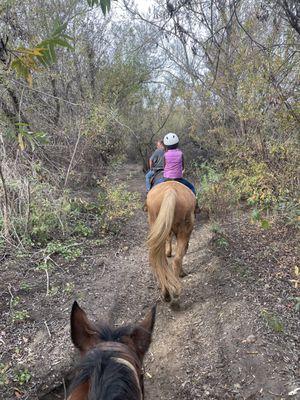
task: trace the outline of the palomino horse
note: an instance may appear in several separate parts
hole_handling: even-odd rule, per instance
[[[71,337],[74,344],[80,351],[82,360],[78,367],[78,371],[70,388],[68,400],[144,400],[143,369],[142,363],[144,356],[150,346],[152,333],[155,321],[156,308],[154,306],[143,320],[135,325],[117,328],[112,329],[106,325],[95,325],[89,321],[85,313],[75,301],[71,313]]]
[[[184,185],[176,181],[169,181],[159,184],[152,188],[148,194],[146,202],[148,211],[148,217],[150,228],[150,232],[148,237],[149,255],[150,263],[161,289],[163,297],[167,301],[171,301],[172,307],[177,307],[181,287],[179,277],[185,276],[181,265],[183,258],[186,253],[195,218],[194,213],[196,203],[196,199],[192,191]],[[166,257],[172,256],[172,235],[176,235],[177,243],[176,253],[171,268]]]

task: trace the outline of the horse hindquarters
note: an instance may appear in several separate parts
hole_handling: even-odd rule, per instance
[[[168,237],[166,241],[166,256],[168,257],[172,257],[172,239],[173,233],[171,232]]]
[[[187,252],[190,238],[193,229],[195,217],[193,211],[190,216],[189,221],[185,220],[185,223],[180,225],[179,229],[176,236],[177,241],[176,252],[173,262],[173,268],[177,278],[182,277],[186,275],[183,270],[182,266],[183,258]]]
[[[176,192],[170,188],[165,194],[161,203],[158,215],[154,223],[149,213],[149,222],[151,225],[150,233],[148,238],[149,254],[150,264],[159,283],[163,295],[165,299],[170,296],[171,300],[179,295],[180,291],[180,284],[179,280],[175,275],[173,270],[169,265],[167,260],[165,251],[167,238],[169,237],[172,227],[174,217],[176,202]]]

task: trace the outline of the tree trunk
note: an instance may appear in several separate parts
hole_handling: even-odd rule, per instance
[[[3,188],[3,192],[4,194],[2,202],[2,210],[3,220],[4,236],[7,240],[9,238],[10,234],[10,229],[9,210],[9,205],[7,189],[5,180],[2,167],[2,161],[0,164],[0,178]]]

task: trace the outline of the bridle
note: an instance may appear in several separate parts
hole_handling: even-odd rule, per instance
[[[134,352],[126,345],[122,343],[118,342],[102,342],[96,346],[97,348],[104,352],[113,352],[117,353],[116,356],[112,356],[111,359],[117,363],[125,366],[132,371],[135,378],[139,393],[139,400],[144,400],[143,377],[143,367],[141,362]]]
[[[124,365],[130,369],[133,373],[135,377],[138,388],[139,389],[140,399],[141,400],[143,399],[143,393],[141,388],[141,384],[136,370],[133,364],[132,364],[127,360],[123,358],[116,357],[112,357],[112,361],[113,360],[118,363]]]
[[[122,365],[130,369],[133,374],[138,388],[139,396],[138,400],[144,400],[143,373],[143,368],[142,364],[140,360],[135,353],[131,350],[129,346],[119,342],[100,342],[95,348],[100,350],[105,353],[112,353],[110,359],[117,363]],[[72,394],[69,394],[68,400],[73,399]]]

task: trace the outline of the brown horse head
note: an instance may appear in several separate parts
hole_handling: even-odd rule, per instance
[[[154,306],[143,320],[136,324],[114,329],[104,324],[94,325],[88,318],[84,310],[80,308],[77,302],[75,301],[72,308],[71,317],[71,337],[74,344],[79,350],[82,356],[82,360],[77,369],[77,374],[71,386],[68,400],[140,400],[144,399],[143,369],[142,365],[143,359],[150,345],[155,319],[156,308]]]
[[[147,194],[147,201],[148,217],[150,228],[150,232],[148,237],[149,255],[150,264],[161,288],[162,295],[166,301],[171,301],[171,305],[174,309],[179,307],[179,297],[181,286],[179,278],[185,275],[182,266],[182,261],[188,247],[190,236],[192,232],[195,218],[194,213],[196,202],[196,198],[191,190],[181,183],[174,181],[168,181],[157,185]],[[177,240],[176,253],[171,267],[168,263],[167,257],[171,256],[172,252],[172,238],[173,234]]]

